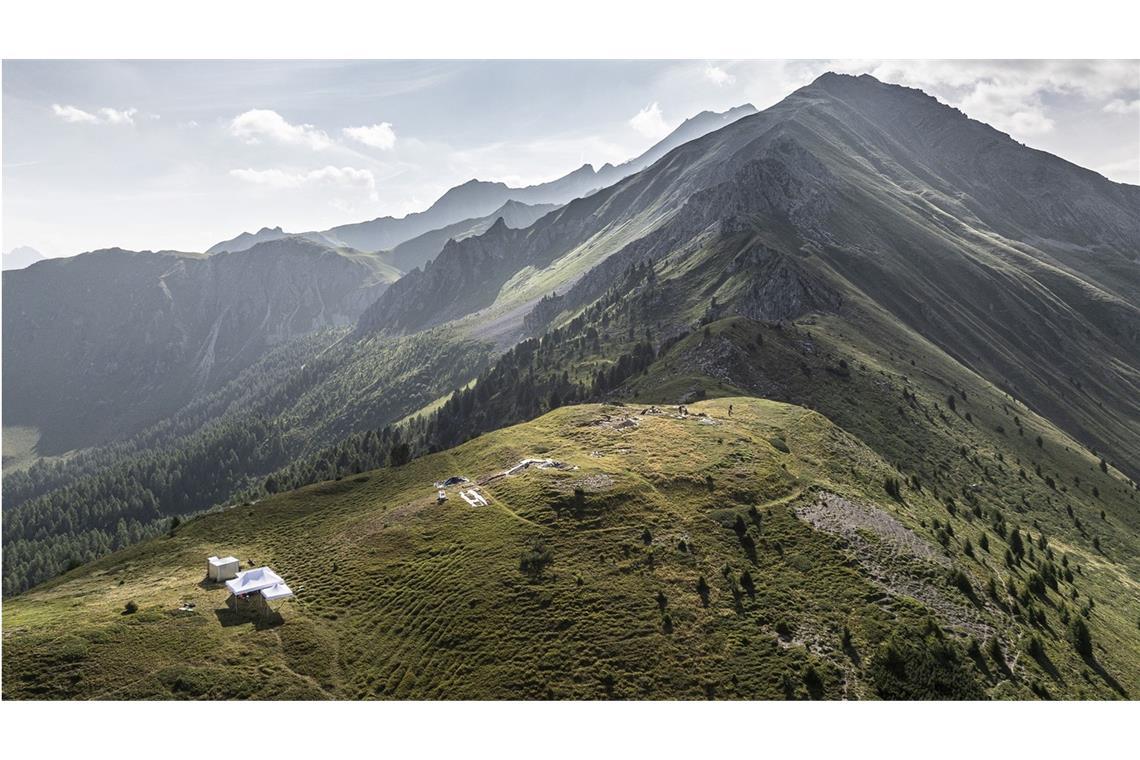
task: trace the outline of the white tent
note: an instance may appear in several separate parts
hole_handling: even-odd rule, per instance
[[[275,585],[260,592],[266,601],[277,601],[292,598],[294,595],[290,588],[283,582]]]
[[[280,600],[294,597],[293,593],[284,580],[268,567],[261,567],[239,573],[236,578],[226,582],[226,586],[234,596],[245,596],[259,592],[265,600]]]

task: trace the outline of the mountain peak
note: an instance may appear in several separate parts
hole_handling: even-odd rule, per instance
[[[866,73],[857,75],[840,73],[832,71],[828,71],[817,77],[809,86],[813,87],[818,86],[840,86],[860,84],[873,85],[882,85],[883,83],[872,75]]]
[[[573,177],[584,174],[593,175],[595,171],[591,163],[584,163],[582,166],[570,173],[567,177]]]
[[[40,252],[33,248],[26,246],[18,246],[8,251],[3,254],[3,269],[22,269],[44,258]]]

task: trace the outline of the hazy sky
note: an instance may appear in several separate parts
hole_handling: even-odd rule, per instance
[[[115,245],[133,249],[202,250],[241,231],[279,225],[296,232],[424,209],[446,189],[474,177],[524,185],[555,178],[585,163],[621,162],[643,151],[684,119],[703,109],[721,110],[749,101],[762,110],[826,70],[872,74],[883,80],[918,87],[1026,143],[1095,170],[1116,181],[1140,184],[1140,62],[954,61],[307,62],[4,61],[3,66],[3,250],[26,244],[52,257]]]

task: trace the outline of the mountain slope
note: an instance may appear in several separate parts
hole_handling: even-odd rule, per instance
[[[726,126],[740,119],[757,113],[757,109],[751,104],[744,104],[722,112],[704,111],[686,120],[666,137],[643,154],[634,159],[615,166],[607,164],[597,171],[603,186],[607,186],[648,167],[669,152],[683,144]]]
[[[30,621],[42,609],[53,627],[40,638],[16,624],[18,680],[5,681],[5,694],[208,694],[222,666],[205,655],[188,666],[160,639],[188,631],[153,623],[184,594],[181,582],[133,627],[106,569],[149,566],[132,595],[163,568],[190,578],[201,554],[238,549],[302,577],[311,594],[273,638],[192,619],[218,646],[263,644],[274,653],[272,674],[236,662],[244,694],[471,696],[718,695],[1085,697],[1136,696],[1140,517],[1135,480],[1140,441],[1137,296],[1138,191],[1023,146],[916,91],[861,78],[826,76],[772,108],[677,147],[634,176],[565,205],[522,230],[495,222],[486,232],[448,243],[431,263],[396,282],[362,315],[353,334],[272,378],[248,421],[231,394],[210,403],[212,426],[265,433],[283,456],[270,461],[251,446],[223,450],[216,491],[194,490],[195,505],[252,503],[180,527],[174,536],[102,561],[28,594],[17,620]],[[28,575],[8,572],[10,556],[36,579],[104,551],[116,518],[146,516],[148,535],[166,530],[185,504],[165,496],[119,512],[118,480],[68,464],[15,492],[52,488],[17,505],[5,548],[5,591],[20,590]],[[470,522],[430,503],[439,473],[479,476],[538,454],[573,462],[580,472],[540,471],[486,489],[537,530]],[[73,670],[49,649],[84,613],[100,621],[80,639],[138,635],[156,673],[124,691],[112,665],[124,649],[72,642],[94,684],[68,684]],[[160,468],[137,449],[109,470],[150,493],[164,493],[170,464],[209,467],[211,451],[183,417],[184,437],[165,439]],[[42,538],[83,516],[92,491],[111,507],[95,529],[97,550]],[[555,563],[532,582],[518,568],[546,556],[529,545],[539,535]],[[688,532],[697,556],[673,555],[673,529]],[[676,403],[712,414],[712,420],[675,420]],[[816,427],[805,444],[786,421],[797,416]],[[315,676],[303,651],[338,665]],[[334,477],[340,481],[270,498],[283,489]],[[581,479],[582,495],[539,477]],[[897,539],[920,561],[895,565]],[[759,533],[750,532],[748,506],[764,509]],[[342,568],[355,580],[338,591],[328,584]],[[704,574],[711,606],[691,595]],[[364,470],[417,458],[412,464],[358,476]],[[668,415],[640,414],[648,404],[671,407]],[[745,568],[756,585],[756,599],[742,589]],[[605,401],[630,406],[561,406]]]
[[[687,120],[672,133],[638,157],[615,167],[608,164],[596,171],[589,163],[556,180],[520,188],[511,188],[504,183],[472,180],[449,190],[424,212],[409,214],[403,218],[383,217],[364,222],[338,226],[324,232],[332,238],[357,249],[375,251],[391,249],[403,242],[423,234],[461,221],[491,215],[495,209],[512,200],[530,205],[554,204],[561,205],[575,198],[582,197],[645,168],[661,155],[679,144],[721,127],[756,111],[751,105],[743,105],[722,113],[704,112]]]
[[[1070,573],[1018,602],[1029,559],[1006,569],[996,558],[1010,545],[994,532],[971,559],[959,542],[987,531],[988,521],[955,517],[927,491],[909,491],[897,502],[881,489],[897,470],[822,416],[798,407],[745,397],[692,404],[688,418],[655,408],[587,405],[565,409],[410,464],[320,485],[189,522],[167,536],[110,557],[5,604],[4,698],[138,698],[945,698],[1120,697],[1140,689],[1135,661],[1126,656],[1140,641],[1135,625],[1120,627],[1102,599],[1086,614],[1068,598],[1071,587],[1087,594],[1092,578]],[[278,623],[255,627],[224,608],[225,590],[201,582],[203,557],[222,552],[270,565],[298,592]],[[438,504],[432,482],[460,473],[478,480],[489,505],[471,508],[455,492]],[[1049,538],[1054,553],[1043,565],[1096,572],[1096,559]],[[564,466],[498,475],[524,458],[538,455]],[[1093,631],[1087,656],[1065,638],[1075,619]],[[1033,550],[1038,530],[1017,533]],[[990,577],[997,580],[993,599],[985,589]]]
[[[965,364],[1057,420],[1086,444],[1109,451],[1124,466],[1140,460],[1140,287],[1140,188],[1118,184],[1047,154],[1030,149],[915,90],[880,83],[870,77],[825,76],[771,108],[679,147],[644,171],[549,215],[525,231],[493,227],[480,236],[449,244],[425,270],[402,279],[361,316],[360,329],[405,332],[461,318],[474,334],[513,337],[526,333],[525,315],[553,290],[565,292],[567,314],[597,297],[614,275],[632,263],[690,256],[698,262],[716,241],[763,259],[768,251],[812,275],[845,304],[884,309],[905,328],[927,336]]]
[[[483,233],[500,218],[512,229],[521,229],[529,226],[546,214],[559,207],[555,204],[543,204],[529,205],[509,199],[503,206],[486,216],[474,219],[467,219],[423,234],[395,246],[386,256],[392,265],[405,272],[421,267],[438,255],[449,240],[459,240]]]
[[[40,428],[40,454],[51,454],[124,436],[172,413],[196,395],[213,390],[257,359],[268,347],[321,328],[349,324],[398,274],[374,256],[327,248],[297,238],[264,243],[237,254],[137,253],[114,249],[49,261],[26,270],[4,273],[4,423]]]
[[[206,253],[210,255],[225,252],[235,253],[246,250],[261,243],[279,240],[290,237],[298,237],[311,242],[330,247],[344,247],[343,243],[320,232],[294,233],[285,233],[279,225],[273,228],[265,227],[255,233],[244,232],[229,240],[220,242],[209,248]]]

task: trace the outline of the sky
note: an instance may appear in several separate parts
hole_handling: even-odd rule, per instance
[[[448,188],[473,178],[525,185],[554,179],[586,163],[617,163],[638,155],[687,118],[707,108],[719,111],[748,102],[765,109],[826,71],[871,74],[884,81],[918,87],[1023,142],[1099,172],[1116,181],[1140,184],[1140,61],[736,61],[690,60],[682,61],[3,61],[3,251],[27,245],[53,257],[107,247],[199,251],[241,232],[277,225],[298,232],[425,209]]]

